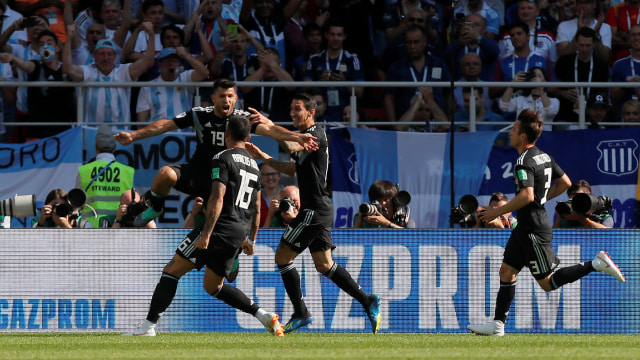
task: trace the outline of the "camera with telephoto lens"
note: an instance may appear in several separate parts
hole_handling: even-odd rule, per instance
[[[579,193],[574,195],[572,200],[565,202],[558,202],[555,209],[560,215],[567,215],[574,211],[580,214],[586,215],[587,213],[592,214],[608,214],[612,207],[612,199],[606,196],[599,196],[597,197],[591,194],[583,193]]]
[[[75,188],[70,190],[64,198],[67,202],[60,202],[56,203],[52,206],[52,210],[55,212],[58,217],[63,217],[70,216],[71,218],[75,218],[79,217],[79,210],[86,202],[87,197],[85,191],[79,188]]]
[[[32,195],[17,195],[13,198],[11,198],[0,201],[0,216],[7,216],[19,218],[20,217],[31,217],[36,215],[36,206],[35,195],[31,194]]]
[[[293,213],[296,206],[294,202],[289,197],[285,197],[285,198],[279,201],[279,208],[280,212],[286,212],[288,211]]]
[[[374,216],[376,213],[376,211],[380,212],[384,211],[380,203],[376,200],[375,200],[370,203],[363,203],[359,206],[359,210],[362,215],[365,216]]]
[[[478,208],[479,203],[476,197],[472,195],[468,194],[461,197],[456,207],[452,209],[450,216],[450,221],[455,224],[459,224],[462,228],[469,228],[473,227],[476,223],[476,219],[474,215]]]

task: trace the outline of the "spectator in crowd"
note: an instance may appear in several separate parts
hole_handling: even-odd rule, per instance
[[[223,39],[227,32],[227,20],[223,17],[221,0],[201,0],[197,10],[190,18],[184,28],[185,42],[187,44],[191,43],[191,53],[198,54],[203,52],[205,42],[211,50],[212,55],[215,57],[217,53],[221,48]],[[214,73],[214,69],[209,70]],[[204,37],[205,41],[202,40]]]
[[[640,7],[640,0],[627,0],[619,4],[612,6],[608,9],[606,23],[611,26],[612,40],[612,51],[613,49],[612,60],[615,61],[624,58],[630,55],[628,39],[631,25],[640,23],[639,9]]]
[[[542,6],[540,10],[540,16],[542,19],[546,29],[550,31],[557,37],[557,29],[559,24],[563,21],[571,19],[574,15],[568,6],[565,6],[566,0],[548,0],[548,4],[546,7]],[[574,2],[575,4],[575,0],[568,0]]]
[[[512,212],[508,212],[488,222],[484,222],[478,219],[478,214],[485,209],[480,208],[475,214],[476,220],[475,225],[471,228],[489,228],[508,229],[512,229],[516,227],[517,223],[517,219],[512,216]],[[505,205],[509,202],[509,198],[504,194],[500,192],[494,192],[491,196],[488,208],[497,208],[501,207]]]
[[[8,4],[8,0],[0,0],[0,17],[2,17],[2,23],[0,24],[0,28],[3,35],[1,43],[3,45],[7,43],[11,45],[24,44],[28,43],[30,37],[28,36],[26,27],[19,28],[15,28],[9,33],[6,31],[16,23],[21,24],[23,17],[22,13],[12,10]],[[4,38],[5,32],[7,37]]]
[[[551,130],[550,124],[558,113],[559,109],[559,101],[557,98],[549,97],[545,89],[541,87],[533,88],[526,88],[520,91],[520,95],[513,97],[515,84],[514,87],[507,87],[499,102],[499,107],[502,112],[514,112],[518,116],[523,109],[532,109],[538,113],[545,122],[545,130]],[[531,82],[547,82],[546,73],[542,68],[534,67],[528,72],[530,74],[518,73],[511,83],[525,82],[529,76]]]
[[[579,29],[576,35],[576,41],[577,52],[561,56],[556,63],[555,68],[555,72],[560,82],[580,82],[584,83],[593,82],[607,82],[609,78],[609,68],[608,63],[593,56],[593,50],[596,43],[596,34],[594,30],[588,27],[584,27]],[[575,88],[564,88],[557,91],[558,98],[560,102],[560,109],[555,120],[564,121],[577,122],[579,105],[578,100],[579,89]],[[594,89],[588,88],[583,88],[584,95],[587,100]],[[565,127],[560,126],[554,126],[554,130],[560,130]]]
[[[440,38],[437,33],[432,36],[429,32],[431,29],[426,25],[427,21],[427,15],[423,9],[419,7],[415,8],[409,9],[407,14],[402,21],[403,33],[402,31],[403,36],[397,38],[391,42],[387,43],[380,60],[380,67],[383,72],[386,72],[391,64],[405,58],[407,53],[405,38],[406,31],[404,28],[405,24],[407,28],[412,25],[416,25],[423,28],[427,37],[427,46],[425,51],[435,54],[440,54],[440,49],[436,49],[437,42]],[[390,16],[394,16],[395,15],[386,14],[385,19]],[[391,8],[395,8],[395,6],[391,6]]]
[[[29,20],[25,18],[19,18],[11,24],[6,29],[0,36],[0,48],[16,57],[26,61],[35,60],[39,60],[40,56],[39,54],[38,35],[43,31],[50,31],[46,18],[36,14],[33,18],[36,24],[25,27],[31,41],[26,43],[16,42],[14,43],[11,38],[15,32],[23,28],[23,21]],[[27,87],[18,87],[16,93],[16,106],[15,121],[26,123],[30,121],[29,114]],[[24,142],[27,137],[28,127],[15,127],[13,130],[12,142]],[[25,82],[28,81],[28,74],[16,66],[16,80]]]
[[[609,229],[613,228],[614,224],[613,218],[608,211],[599,212],[595,214],[589,212],[585,214],[578,213],[571,208],[568,208],[569,212],[564,211],[558,212],[559,208],[557,205],[553,228],[588,228]],[[575,195],[580,193],[591,194],[591,185],[585,180],[579,180],[571,185],[566,193],[570,204]]]
[[[79,219],[77,215],[69,211],[69,204],[66,191],[62,189],[54,189],[49,192],[45,200],[45,204],[40,211],[39,215],[33,219],[33,228],[64,228],[69,229],[76,228],[79,223]]]
[[[398,41],[403,42],[405,34],[409,26],[416,23],[422,25],[426,30],[430,40],[435,41],[438,35],[437,31],[442,30],[442,8],[435,2],[430,2],[419,0],[407,0],[394,2],[386,8],[383,15],[383,24],[385,31],[385,35],[388,45]],[[432,26],[432,20],[441,25]],[[440,11],[438,15],[438,8]]]
[[[86,219],[95,228],[109,227],[104,222],[112,226],[120,204],[120,198],[124,190],[133,189],[134,169],[115,160],[114,152],[116,148],[116,141],[113,133],[108,125],[103,124],[98,129],[95,140],[96,157],[94,161],[79,167],[79,173],[76,179],[76,187],[85,191],[87,195],[87,203],[96,211],[97,217],[90,217]]]
[[[500,17],[496,11],[485,3],[483,0],[468,0],[466,6],[460,2],[454,10],[454,14],[462,13],[466,19],[467,15],[477,14],[483,17],[486,21],[486,31],[484,34],[485,37],[496,40],[499,35],[499,31],[501,23]]]
[[[173,48],[168,47],[161,50],[157,57],[160,76],[151,82],[160,84],[170,82],[176,83],[174,87],[156,86],[141,88],[136,106],[137,118],[138,122],[156,121],[162,119],[170,119],[181,113],[186,109],[193,107],[194,88],[180,86],[180,82],[196,82],[204,80],[208,77],[209,73],[208,69],[203,64],[187,53],[184,47]],[[181,71],[181,61],[183,59],[189,63],[192,70]]]
[[[40,15],[46,17],[48,20],[50,28],[55,34],[61,43],[66,42],[66,38],[65,25],[63,17],[63,9],[64,3],[61,1],[43,1],[21,0],[14,0],[15,10],[25,17],[30,17],[36,15]],[[78,2],[76,1],[73,5],[77,7]]]
[[[500,50],[496,41],[483,36],[486,25],[485,19],[476,14],[472,14],[467,17],[460,30],[458,38],[452,41],[442,55],[442,58],[446,60],[450,59],[452,52],[455,52],[455,61],[459,64],[464,56],[472,54],[480,57],[480,70],[479,74],[475,75],[476,79],[480,78],[486,81],[491,80],[491,76],[495,62],[498,58]],[[457,67],[451,71],[454,78],[460,78],[461,72]]]
[[[575,36],[578,30],[583,27],[589,27],[595,30],[598,35],[594,50],[594,56],[603,61],[608,61],[611,49],[611,27],[605,21],[605,14],[601,14],[597,17],[594,17],[596,6],[596,0],[576,0],[576,18],[559,23],[556,41],[559,56],[575,53],[577,49],[575,40]]]
[[[551,63],[555,63],[558,58],[555,35],[542,26],[540,18],[540,10],[538,0],[528,1],[530,0],[519,0],[517,4],[518,8],[518,21],[528,24],[530,34],[529,41],[529,46],[533,53],[548,59]],[[503,58],[509,56],[513,53],[514,49],[510,39],[509,33],[505,33],[499,43],[500,51],[500,57]]]
[[[418,93],[414,95],[409,107],[398,120],[399,123],[410,122],[416,123],[409,125],[397,125],[394,129],[399,131],[420,132],[430,132],[434,131],[441,132],[448,131],[449,127],[449,120],[444,112],[435,100],[433,94],[433,89],[430,87],[421,87]],[[433,124],[434,121],[444,123],[442,124]]]
[[[316,103],[316,111],[314,115],[314,119],[316,123],[322,124],[327,122],[325,115],[327,107],[325,93],[322,89],[318,88],[307,88],[307,92],[312,98]]]
[[[364,81],[364,72],[358,55],[351,53],[343,48],[343,44],[347,36],[344,24],[337,22],[330,21],[326,28],[324,35],[327,42],[327,49],[317,54],[310,57],[304,79],[306,81]],[[339,87],[327,87],[325,91],[327,103],[327,109],[325,115],[325,119],[332,122],[336,121],[340,121],[343,107],[350,102],[351,88]],[[362,97],[363,91],[363,87],[355,87],[355,94],[358,98]]]
[[[285,63],[288,70],[293,69],[295,59],[308,53],[307,42],[304,32],[304,27],[310,23],[305,14],[306,14],[308,1],[304,0],[301,1],[286,25],[283,30],[285,42],[285,46],[287,57]],[[328,18],[328,12],[325,12],[318,16],[317,16],[314,23],[320,28]],[[281,0],[281,6],[286,6],[290,0]]]
[[[121,8],[121,4],[119,0],[103,0],[102,5],[102,9],[100,12],[100,22],[102,22],[105,28],[106,34],[106,39],[113,40],[121,46],[125,41],[116,36],[116,32],[121,26],[128,30],[130,25],[131,25],[132,19],[130,8]]]
[[[27,87],[27,101],[30,121],[37,122],[76,122],[76,110],[75,93],[73,87],[54,88],[42,87]],[[41,31],[36,40],[39,47],[40,60],[32,60],[26,61],[10,53],[1,53],[0,62],[13,64],[28,76],[28,81],[54,81],[58,82],[64,80],[60,59],[61,46],[54,32],[48,31]],[[70,128],[70,126],[28,126],[27,131],[27,141],[32,141],[51,136]]]
[[[262,185],[261,212],[260,210],[260,227],[267,227],[271,223],[266,223],[268,211],[273,201],[276,201],[280,199],[280,192],[281,188],[280,181],[281,177],[280,173],[267,164],[264,163],[260,165]]]
[[[123,192],[120,198],[119,206],[116,213],[112,228],[135,228],[133,222],[136,216],[144,210],[144,206],[142,203],[142,199],[139,193],[132,188]],[[157,224],[153,220],[140,228],[154,229],[157,228]]]
[[[395,63],[390,67],[385,79],[387,81],[429,82],[430,81],[449,81],[449,72],[443,60],[429,54],[425,54],[425,49],[427,45],[426,35],[422,27],[415,25],[411,25],[405,35],[408,57]],[[388,88],[384,89],[384,99],[385,113],[388,121],[394,122],[401,117],[405,110],[409,108],[411,100],[419,92],[419,88],[406,88]],[[438,105],[441,109],[445,109],[445,92],[443,88],[437,88],[433,90],[433,96]]]
[[[273,48],[277,49],[281,57],[281,67],[286,68],[285,60],[287,57],[285,46],[284,29],[290,19],[295,13],[303,0],[289,0],[283,8],[277,4],[275,0],[243,0],[240,18],[241,24],[248,30],[253,37],[260,41],[265,48]]]
[[[593,89],[587,101],[585,114],[589,129],[598,129],[602,128],[601,122],[615,122],[608,118],[608,111],[611,106],[606,93],[606,89]],[[578,129],[577,125],[573,125],[568,128],[571,129]]]
[[[461,76],[458,81],[469,82],[484,82],[480,77],[481,72],[484,66],[481,57],[474,53],[467,53],[460,58]],[[456,103],[456,111],[464,110],[464,100],[462,91],[462,87],[456,87],[454,91]],[[481,87],[484,97],[484,103],[487,109],[491,109],[493,105],[493,101],[489,96],[489,92],[488,87]],[[480,86],[483,84],[477,84]]]
[[[142,22],[135,27],[127,41],[123,49],[124,58],[129,62],[134,62],[143,57],[146,52],[149,42],[154,41],[155,45],[155,53],[157,53],[162,49],[161,36],[161,28],[164,18],[164,6],[162,0],[145,0],[142,5]],[[146,26],[145,22],[151,23],[153,31],[153,37],[144,31]]]
[[[294,185],[290,185],[283,188],[280,192],[280,197],[272,200],[268,209],[268,213],[264,223],[264,228],[283,228],[289,225],[293,219],[297,217],[301,208],[299,188]]]
[[[501,122],[505,121],[503,117],[493,112],[484,105],[484,94],[481,87],[473,87],[473,94],[475,97],[475,112],[476,126],[478,131],[499,131],[507,125],[496,124],[491,126],[491,123]],[[464,105],[465,109],[457,112],[454,115],[454,123],[470,121],[470,109],[472,89],[466,86],[463,90]],[[505,132],[499,134],[496,139],[495,144],[498,145],[503,146],[507,145],[508,134]]]
[[[309,59],[312,55],[319,54],[322,50],[323,39],[321,27],[315,23],[309,23],[303,27],[303,34],[305,42],[305,53],[294,59],[290,72],[296,81],[302,81],[304,77]]]
[[[365,116],[361,106],[360,107],[360,103],[357,103],[356,110],[355,123],[356,123],[358,127],[366,127],[368,126],[357,124],[361,121],[365,121],[367,120]],[[349,124],[351,121],[351,106],[352,105],[348,104],[343,108],[342,118],[342,122]]]
[[[97,23],[101,13],[103,4],[103,0],[90,0],[88,3],[88,7],[77,13],[71,9],[70,13],[73,18],[73,22],[77,25],[77,30],[76,34],[82,42],[85,42],[87,33],[90,26]],[[64,14],[65,25],[71,25],[68,21],[68,15],[65,7]],[[66,1],[64,6],[67,6]]]
[[[264,115],[274,121],[279,122],[284,122],[290,119],[289,109],[279,105],[289,103],[295,90],[295,86],[285,87],[269,87],[265,86],[253,87],[245,86],[240,88],[244,94],[245,106],[256,109]],[[260,65],[256,71],[245,78],[245,81],[266,81],[273,82],[277,81],[290,82],[294,81],[290,74],[280,66],[280,57],[276,49],[266,49],[258,52],[258,59]]]
[[[396,199],[398,195],[398,189],[394,184],[387,180],[376,180],[369,188],[368,193],[369,201],[372,206],[365,207],[361,206],[358,213],[354,217],[353,228],[389,228],[393,229],[414,228],[416,223],[410,218],[410,211],[407,205],[401,206],[397,205]],[[367,211],[362,211],[366,207]],[[369,210],[375,209],[375,212]]]
[[[3,109],[5,101],[8,103],[15,103],[16,91],[16,87],[2,87],[2,91],[0,91],[0,109]],[[10,64],[5,64],[0,62],[0,81],[15,81],[13,74],[12,68]],[[2,124],[5,122],[5,112],[0,110],[0,143],[5,143],[9,141],[9,136],[13,129],[11,127],[9,132],[6,127]],[[12,121],[14,120],[7,115],[6,122]],[[6,221],[10,221],[10,219]]]
[[[621,110],[622,114],[622,123],[636,123],[631,125],[623,125],[629,128],[629,126],[633,127],[637,127],[640,122],[640,101],[633,99],[625,102],[623,105]]]
[[[512,81],[517,78],[521,81],[525,81],[525,74],[531,69],[535,67],[540,67],[545,73],[545,77],[551,81],[556,81],[555,75],[553,71],[553,68],[548,60],[540,56],[533,53],[529,45],[530,33],[528,25],[522,22],[517,22],[510,26],[509,33],[514,50],[512,55],[504,58],[498,63],[494,75],[494,81],[501,81],[505,82]],[[505,87],[493,87],[488,90],[492,99],[502,96],[505,91]]]
[[[611,82],[640,82],[640,24],[633,24],[629,33],[629,40],[631,54],[627,57],[619,60],[615,62],[612,69],[611,78]],[[633,98],[638,99],[638,88],[624,88],[612,87],[611,91],[611,95],[614,108],[619,108],[624,102]]]
[[[233,38],[228,33],[223,43],[214,60],[213,68],[218,69],[216,77],[226,78],[233,81],[243,81],[251,74],[255,73],[261,66],[257,54],[248,55],[249,44],[252,43],[254,47],[258,49],[259,52],[264,50],[263,45],[250,35],[242,25],[238,25],[239,33]],[[245,95],[243,91],[238,91],[238,100],[236,104],[236,108],[241,109],[245,109]]]
[[[134,81],[154,64],[155,43],[150,41],[144,57],[131,64],[120,65],[115,63],[116,53],[116,48],[112,41],[103,39],[98,42],[93,54],[97,62],[93,65],[73,65],[71,59],[71,42],[66,42],[63,48],[63,57],[62,64],[63,70],[74,82],[113,82]],[[130,109],[130,88],[108,88],[84,88],[84,121],[89,123],[100,122],[131,122]],[[146,32],[152,40],[154,33],[150,22],[144,22]],[[68,35],[72,37],[75,33],[75,25],[70,25],[68,29]]]

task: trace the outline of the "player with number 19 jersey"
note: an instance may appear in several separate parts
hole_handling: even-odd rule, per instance
[[[215,155],[211,161],[211,178],[213,182],[219,181],[226,186],[222,209],[214,228],[212,237],[231,246],[240,248],[247,235],[250,231],[256,209],[256,202],[257,194],[261,189],[260,180],[260,171],[254,158],[243,148],[229,148]]]
[[[551,233],[552,229],[545,207],[547,193],[551,187],[552,181],[563,176],[564,172],[550,155],[533,146],[524,151],[517,160],[514,170],[514,177],[517,195],[523,187],[534,187],[534,201],[517,211],[518,224],[515,230],[523,230],[529,233]]]

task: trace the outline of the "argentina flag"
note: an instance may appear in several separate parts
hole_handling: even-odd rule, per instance
[[[410,204],[411,214],[418,228],[449,227],[451,171],[451,165],[449,151],[451,145],[449,133],[420,133],[385,131],[356,128],[349,128],[355,151],[363,201],[369,201],[366,197],[369,187],[375,180],[384,179],[399,184],[400,190],[407,190],[413,196]],[[454,200],[456,204],[460,197],[466,194],[477,194],[481,184],[487,163],[497,132],[474,132],[472,133],[455,133],[454,178]]]

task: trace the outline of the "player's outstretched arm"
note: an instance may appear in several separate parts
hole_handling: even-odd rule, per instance
[[[295,163],[291,162],[280,161],[275,159],[268,154],[263,151],[257,146],[251,143],[247,142],[246,144],[246,148],[255,159],[258,159],[266,163],[277,171],[292,176],[296,173]]]
[[[169,119],[163,119],[154,122],[148,125],[141,129],[130,132],[120,132],[115,135],[116,140],[122,145],[128,145],[135,141],[155,136],[174,130],[178,129],[178,127],[174,121]]]
[[[256,134],[270,137],[275,139],[281,143],[285,143],[284,148],[291,153],[302,150],[313,151],[318,150],[318,145],[315,137],[309,134],[304,134],[291,131],[275,124],[256,109],[249,107],[248,109],[252,114],[248,117],[252,124],[258,123],[256,130]],[[301,147],[295,147],[296,143]]]

